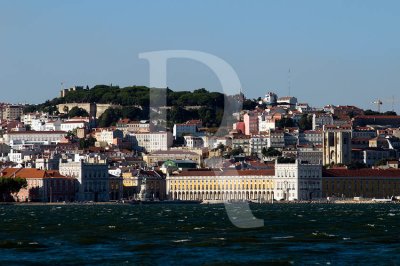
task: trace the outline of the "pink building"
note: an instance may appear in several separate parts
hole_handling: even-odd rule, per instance
[[[245,135],[250,135],[259,133],[258,132],[258,113],[256,112],[249,112],[245,114],[243,118],[245,126]]]
[[[240,130],[240,133],[244,134],[245,132],[245,123],[243,122],[237,122],[235,126],[235,129],[239,132]]]
[[[25,202],[26,201],[46,202],[69,201],[75,201],[75,193],[77,181],[75,178],[63,176],[57,171],[48,170],[48,171],[31,168],[6,168],[1,171],[0,177],[15,178],[17,177],[26,179],[28,186],[12,196],[15,201]]]

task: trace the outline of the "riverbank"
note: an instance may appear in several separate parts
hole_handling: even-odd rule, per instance
[[[214,205],[229,203],[228,204],[242,203],[259,204],[263,205],[280,204],[400,204],[400,201],[386,201],[370,199],[357,200],[349,199],[338,199],[336,200],[329,200],[331,201],[324,200],[302,201],[280,201],[268,202],[246,201],[233,201],[211,200],[205,200],[201,202],[201,204]],[[42,205],[51,206],[81,205],[131,205],[130,202],[124,201],[126,202],[50,202],[0,202],[0,206],[5,206],[9,205],[18,206],[44,206]],[[179,205],[179,202],[167,202],[159,201],[158,204],[172,204]],[[192,204],[197,204],[196,202]]]

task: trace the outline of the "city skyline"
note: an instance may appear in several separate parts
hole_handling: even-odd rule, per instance
[[[200,2],[190,1],[183,4],[175,1],[150,3],[121,1],[115,4],[104,1],[71,1],[63,3],[44,1],[37,3],[8,1],[2,4],[0,33],[5,37],[1,45],[0,80],[4,90],[1,101],[39,103],[57,96],[63,81],[66,87],[77,85],[115,84],[120,86],[139,85],[148,85],[148,63],[138,58],[139,53],[158,50],[185,49],[207,52],[223,59],[235,69],[242,83],[243,91],[248,98],[262,97],[267,91],[273,91],[282,97],[290,94],[313,106],[321,106],[326,104],[345,105],[355,105],[365,109],[376,109],[372,102],[378,98],[383,99],[382,111],[392,110],[391,98],[399,99],[397,78],[400,39],[396,26],[400,21],[395,12],[400,3],[389,1],[379,5],[372,1],[341,1],[326,3],[311,1],[252,2],[246,4],[236,1]],[[203,87],[211,91],[221,91],[220,85],[214,74],[205,66],[189,60],[170,60],[168,72],[168,86],[174,90],[192,90]],[[395,102],[394,110],[399,112],[399,103]]]

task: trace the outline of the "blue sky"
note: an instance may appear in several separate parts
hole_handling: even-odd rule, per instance
[[[332,1],[305,0],[247,1],[200,0],[196,1],[128,1],[75,0],[65,1],[41,0],[36,1],[4,0],[0,2],[0,101],[37,103],[58,96],[62,81],[66,86],[81,85],[112,84],[121,86],[149,84],[148,63],[138,58],[140,52],[174,49],[197,50],[213,54],[225,60],[235,69],[241,81],[246,96],[253,98],[264,95],[267,91],[274,91],[281,96],[288,95],[288,69],[291,69],[291,94],[297,96],[299,100],[317,106],[328,104],[354,104],[364,108],[375,108],[371,103],[377,97],[384,99],[384,110],[393,109],[389,100],[394,96],[400,101],[400,30],[399,1],[338,0]],[[206,66],[187,60],[170,60],[168,72],[168,84],[171,89],[178,90],[204,87],[210,90],[221,91],[218,79]],[[396,103],[395,110],[400,111],[400,103]]]

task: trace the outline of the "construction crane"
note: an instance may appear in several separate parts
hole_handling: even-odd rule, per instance
[[[370,102],[375,105],[376,105],[377,109],[377,112],[380,113],[381,106],[383,103],[379,98],[375,100],[376,101]]]
[[[393,111],[395,111],[395,107],[396,103],[399,103],[399,101],[395,99],[395,98],[394,94],[391,98],[392,99],[377,99],[370,103],[376,105],[377,109],[377,110],[380,114],[381,109],[381,105],[388,103],[391,104],[392,110]]]

